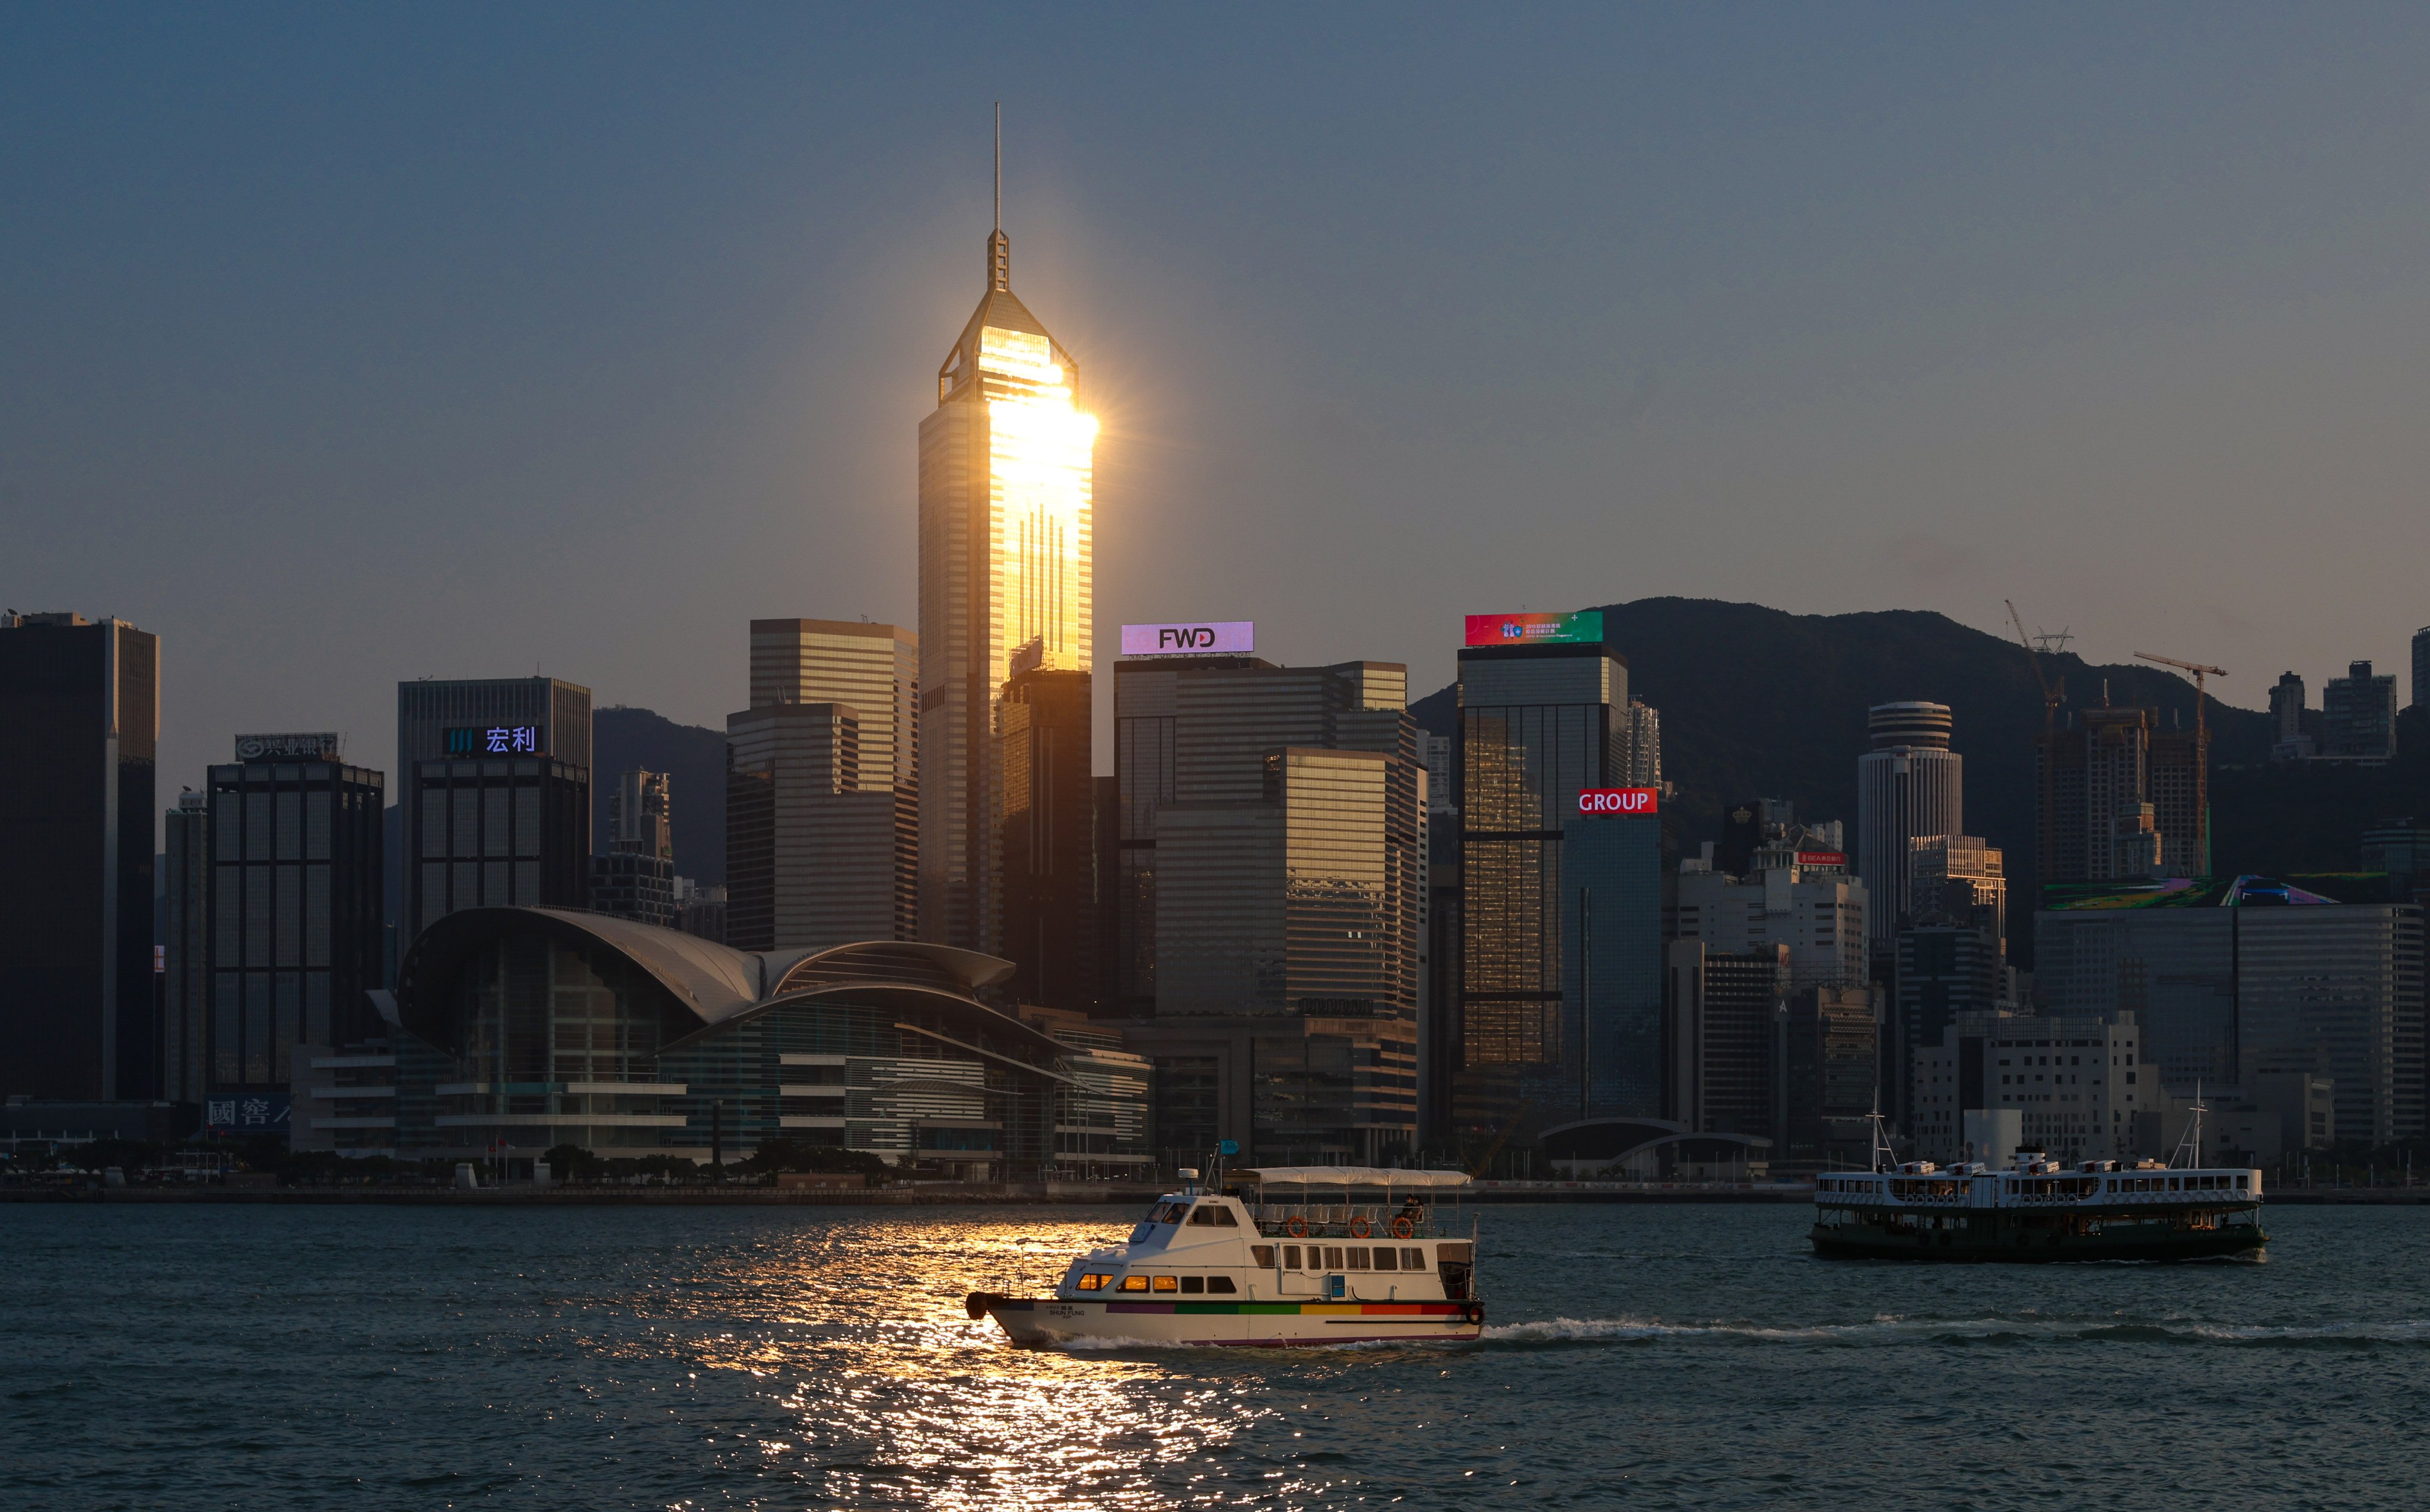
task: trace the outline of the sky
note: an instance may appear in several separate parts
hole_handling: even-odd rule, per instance
[[[916,435],[940,363],[983,290],[993,103],[1002,101],[1013,286],[1079,362],[1082,404],[1098,415],[1095,587],[1101,662],[1124,621],[1248,619],[1277,660],[1406,660],[1420,693],[1450,680],[1462,615],[1681,595],[1753,601],[1801,613],[1922,607],[1998,631],[2005,597],[2096,662],[2148,650],[2230,668],[2215,692],[2255,707],[2281,669],[2319,683],[2362,656],[2402,672],[2409,633],[2429,622],[2430,10],[2401,7],[1506,7],[29,6],[0,8],[0,606],[121,616],[162,637],[162,804],[245,731],[341,729],[356,760],[391,768],[398,680],[546,673],[713,727],[744,703],[746,620],[792,615],[916,623]]]

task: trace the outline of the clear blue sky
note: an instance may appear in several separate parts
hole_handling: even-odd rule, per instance
[[[2429,612],[2430,11],[2406,7],[1195,8],[5,6],[0,34],[0,606],[120,614],[164,637],[164,802],[243,729],[346,729],[358,758],[389,767],[397,679],[547,673],[710,725],[741,702],[750,616],[915,618],[914,438],[938,362],[979,293],[989,217],[989,105],[1003,99],[1015,286],[1081,361],[1085,401],[1101,414],[1097,577],[1101,656],[1123,619],[1254,618],[1270,655],[1408,660],[1421,691],[1448,679],[1461,614],[1675,593],[1752,600],[1800,611],[1925,606],[1993,629],[2004,595],[2099,659],[2148,649],[2229,666],[2224,696],[2255,706],[2282,667],[2319,681],[2361,656],[2392,668]]]

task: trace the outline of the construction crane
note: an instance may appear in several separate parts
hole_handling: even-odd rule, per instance
[[[2022,618],[2012,601],[2003,600],[2008,609],[2022,647],[2026,650],[2040,689],[2045,714],[2045,740],[2054,734],[2056,711],[2065,699],[2064,676],[2055,689],[2043,673],[2033,641],[2022,625]]]
[[[2135,657],[2191,673],[2196,690],[2195,812],[2198,828],[2198,863],[2204,874],[2209,873],[2211,861],[2207,789],[2207,738],[2205,706],[2206,675],[2228,676],[2227,670],[2137,651]]]

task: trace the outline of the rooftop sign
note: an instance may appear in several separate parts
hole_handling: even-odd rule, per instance
[[[1604,640],[1603,614],[1599,609],[1566,613],[1529,613],[1466,616],[1466,647],[1534,643],[1595,644]]]
[[[539,726],[485,726],[451,728],[445,732],[446,754],[450,756],[491,755],[535,755],[543,753],[544,742]]]
[[[237,735],[234,741],[235,759],[241,762],[277,759],[333,761],[341,759],[341,735],[332,732],[257,734]]]
[[[1127,656],[1157,656],[1251,653],[1254,649],[1254,622],[1218,622],[1192,623],[1125,624],[1122,628],[1122,654]]]
[[[1597,816],[1640,814],[1649,815],[1658,813],[1658,791],[1653,788],[1585,789],[1578,795],[1577,811],[1580,815]]]

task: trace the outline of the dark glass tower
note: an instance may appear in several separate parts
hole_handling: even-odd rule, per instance
[[[461,757],[510,758],[553,757],[582,788],[582,833],[574,885],[570,892],[553,891],[545,901],[579,906],[586,901],[591,817],[590,783],[592,756],[591,695],[588,689],[552,677],[404,682],[398,685],[398,805],[405,865],[396,920],[400,958],[419,932],[453,906],[468,906],[487,895],[457,887],[435,892],[430,885],[454,874],[430,865],[451,858],[443,829],[434,848],[423,805],[424,762]],[[437,772],[437,788],[447,788],[463,775],[448,770]]]
[[[158,723],[158,639],[119,620],[90,623],[77,614],[0,615],[0,1094],[76,1100],[150,1098],[160,1090],[154,961],[155,767]]]
[[[228,1132],[286,1132],[276,1111],[286,1105],[297,1045],[342,1046],[380,1036],[382,1027],[366,995],[382,981],[385,774],[341,762],[334,738],[310,760],[248,760],[209,769],[208,993],[203,1031],[206,1125]]]
[[[1018,673],[1005,689],[999,736],[1004,781],[1000,843],[1004,876],[1001,939],[1004,955],[1018,965],[1007,989],[1021,1003],[1089,1012],[1099,1005],[1090,673],[1040,670]]]

